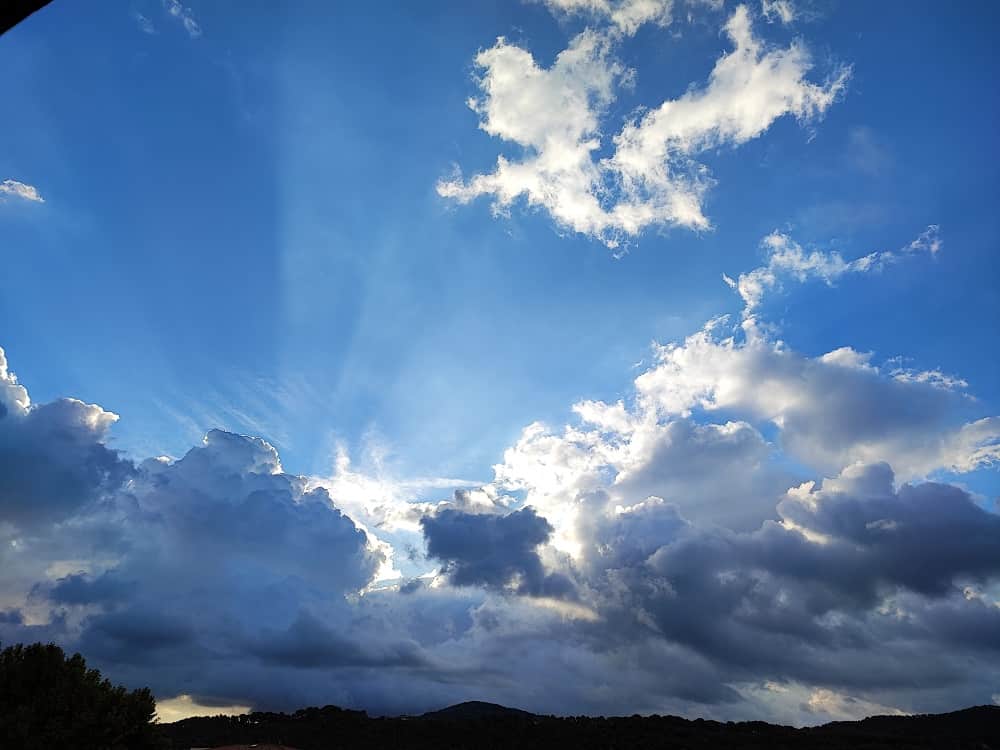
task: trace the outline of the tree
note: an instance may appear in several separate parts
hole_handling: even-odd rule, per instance
[[[88,669],[83,656],[76,654],[68,658],[57,645],[36,643],[31,645],[14,645],[0,651],[0,748],[7,750],[47,750],[51,748],[74,748],[80,750],[144,750],[165,747],[164,742],[154,721],[155,701],[148,687],[128,692],[124,686],[115,686],[95,669]]]

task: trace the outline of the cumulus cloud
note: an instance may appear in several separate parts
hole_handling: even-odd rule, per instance
[[[5,352],[0,347],[0,523],[7,522],[23,528],[60,520],[114,491],[131,472],[132,464],[104,444],[108,429],[119,417],[97,406],[73,399],[64,399],[40,405],[31,404],[27,391],[8,368]]]
[[[291,476],[268,441],[213,429],[182,458],[132,461],[106,447],[115,416],[98,406],[67,400],[36,405],[0,356],[0,640],[53,640],[80,651],[117,680],[150,685],[158,696],[184,704],[290,708],[323,702],[390,712],[419,711],[466,699],[494,700],[544,712],[651,712],[815,722],[844,716],[850,705],[925,712],[988,701],[1000,677],[1000,517],[946,475],[994,466],[1000,459],[1000,417],[985,415],[955,376],[875,362],[873,354],[845,347],[815,357],[800,353],[762,327],[752,335],[718,318],[684,340],[656,347],[654,361],[619,402],[580,401],[567,425],[530,424],[505,452],[489,483],[459,488],[440,501],[413,500],[414,487],[353,468],[341,453],[332,478]],[[845,265],[798,249],[770,266],[777,280],[834,278]],[[937,237],[929,234],[903,250],[871,255],[867,268],[886,266],[909,253],[932,253]],[[391,554],[404,553],[411,570],[406,581],[383,575]]]
[[[469,107],[480,116],[480,128],[491,135],[522,147],[526,155],[517,161],[499,155],[496,170],[465,179],[460,175],[438,182],[438,194],[464,204],[486,194],[493,197],[495,213],[504,213],[522,196],[528,205],[545,209],[559,226],[598,238],[612,248],[652,226],[677,226],[698,230],[711,227],[703,211],[703,199],[712,182],[707,167],[696,160],[701,153],[724,146],[737,146],[763,134],[775,120],[788,114],[803,122],[822,115],[844,90],[850,71],[846,68],[837,69],[825,80],[816,84],[806,78],[812,67],[809,51],[800,40],[785,48],[770,48],[753,33],[749,9],[741,5],[731,14],[724,28],[733,49],[718,59],[707,81],[625,123],[611,139],[612,153],[600,158],[607,110],[620,87],[629,83],[633,75],[612,54],[617,35],[589,28],[575,37],[548,70],[539,66],[531,53],[500,38],[494,46],[476,55],[480,96],[469,99]],[[668,6],[656,2],[625,3],[617,10],[642,9],[642,17]],[[606,12],[605,3],[559,3],[563,10]]]
[[[11,179],[7,179],[0,183],[0,196],[11,196],[32,202],[45,203],[44,199],[36,187]]]
[[[337,510],[324,489],[308,489],[304,479],[283,473],[276,452],[267,442],[213,430],[203,442],[178,461],[148,460],[121,489],[112,507],[94,521],[114,528],[113,544],[103,544],[111,559],[90,562],[87,570],[69,574],[32,591],[68,613],[69,632],[61,638],[114,670],[150,683],[160,696],[186,693],[195,670],[201,673],[198,690],[202,696],[264,702],[279,696],[282,684],[248,690],[235,688],[234,675],[286,669],[351,667],[411,663],[419,658],[411,643],[370,643],[359,639],[348,600],[371,581],[383,560],[381,550],[348,518]]]
[[[478,514],[445,509],[423,517],[421,523],[429,556],[441,560],[450,583],[456,586],[480,585],[500,589],[511,589],[519,593],[534,595],[561,595],[569,591],[569,582],[557,574],[546,574],[536,548],[548,541],[553,527],[531,508],[524,508],[506,515]]]
[[[114,416],[96,406],[69,400],[34,405],[0,356],[0,401],[6,410],[0,422],[0,560],[4,570],[0,602],[19,596],[25,613],[7,624],[3,639],[37,636],[37,628],[123,674],[152,684],[161,696],[182,694],[198,660],[205,675],[206,694],[227,694],[231,669],[307,659],[329,664],[339,652],[344,664],[374,664],[380,657],[391,663],[416,659],[412,644],[360,644],[352,628],[348,599],[369,584],[385,557],[379,548],[333,504],[327,492],[283,471],[276,450],[265,441],[215,430],[180,460],[150,459],[134,465],[103,445]],[[297,657],[286,644],[307,631],[317,636],[312,642],[301,640]],[[319,616],[326,631],[312,627]],[[332,634],[321,645],[316,642],[327,631]]]
[[[716,320],[683,342],[656,347],[657,364],[636,379],[637,392],[644,403],[666,415],[688,415],[695,411],[740,413],[755,421],[764,420],[778,428],[783,450],[812,466],[831,472],[854,462],[888,461],[906,479],[926,476],[937,470],[966,471],[995,462],[999,455],[997,423],[993,416],[965,423],[961,417],[969,412],[962,395],[923,380],[894,378],[870,363],[871,355],[844,347],[817,357],[804,357],[781,342],[755,336],[741,341],[724,333],[725,320]]]
[[[837,558],[817,567],[819,576],[829,576],[832,569],[845,576],[841,584],[874,590],[880,581],[929,595],[946,595],[958,578],[982,581],[1000,570],[1000,517],[979,507],[966,491],[951,485],[932,482],[905,484],[896,492],[891,467],[884,463],[851,465],[833,479],[825,479],[818,487],[812,482],[790,490],[778,507],[785,525],[819,541],[818,553]],[[936,554],[924,560],[925,550],[933,544]],[[789,564],[789,572],[809,570]]]
[[[984,634],[999,610],[962,596],[958,584],[964,580],[995,579],[1000,570],[998,517],[979,508],[967,493],[953,486],[928,483],[894,489],[892,472],[884,465],[854,467],[820,485],[793,489],[779,505],[780,519],[751,532],[737,532],[691,523],[665,502],[656,499],[633,508],[596,514],[584,547],[592,605],[611,628],[602,637],[634,643],[658,637],[696,653],[725,674],[727,684],[743,685],[769,680],[796,681],[860,695],[877,686],[901,686],[914,679],[936,682],[956,680],[957,653],[965,648],[989,654],[995,639],[961,640],[960,633]],[[932,642],[949,643],[944,655],[927,657],[927,645]],[[932,546],[934,560],[921,559]],[[935,541],[938,534],[947,534],[947,542]]]

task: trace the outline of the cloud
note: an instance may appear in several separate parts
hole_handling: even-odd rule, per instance
[[[75,605],[100,604],[113,603],[127,600],[138,589],[138,581],[126,581],[108,571],[93,578],[83,573],[73,573],[57,580],[49,585],[42,587],[35,587],[32,592],[32,596],[44,596],[55,604]]]
[[[822,84],[805,79],[812,66],[808,49],[798,40],[786,48],[769,48],[753,34],[748,8],[739,5],[723,27],[734,49],[717,59],[708,81],[628,122],[611,139],[614,149],[606,158],[599,157],[607,110],[620,87],[629,84],[633,76],[612,54],[617,35],[588,29],[575,37],[548,70],[538,66],[531,53],[500,38],[494,46],[477,54],[478,84],[482,96],[469,99],[469,107],[480,116],[480,128],[491,135],[524,148],[525,156],[518,161],[499,155],[495,171],[463,179],[460,175],[438,182],[438,194],[465,204],[482,195],[493,196],[495,213],[505,213],[522,196],[529,206],[544,208],[561,227],[598,238],[611,248],[653,226],[678,226],[701,231],[712,226],[703,211],[703,198],[713,182],[706,167],[695,158],[708,150],[739,145],[760,136],[779,118],[789,114],[802,122],[822,115],[844,91],[850,70],[839,68]],[[560,3],[566,9],[595,11],[603,3]]]
[[[865,126],[855,126],[848,133],[847,159],[855,169],[871,177],[879,176],[892,166],[892,159],[888,150],[882,143],[872,128]]]
[[[745,320],[752,319],[768,293],[780,289],[783,278],[803,283],[810,279],[819,279],[831,286],[840,277],[850,274],[880,271],[907,257],[917,254],[937,255],[942,246],[939,227],[931,224],[918,237],[897,251],[877,251],[848,262],[836,251],[806,251],[789,236],[776,231],[766,236],[761,243],[767,254],[767,264],[745,273],[741,273],[736,280],[724,275],[725,282],[738,293],[745,303],[743,315]]]
[[[69,641],[99,662],[149,682],[161,696],[187,692],[193,670],[198,669],[204,695],[259,701],[265,697],[234,689],[231,675],[252,670],[260,677],[276,666],[294,671],[312,663],[325,667],[412,661],[417,658],[411,645],[363,643],[357,636],[348,600],[372,580],[383,560],[382,553],[354,523],[335,508],[325,490],[307,488],[305,479],[283,473],[276,451],[264,441],[212,430],[203,443],[175,462],[151,459],[142,463],[111,506],[93,520],[117,534],[109,559],[32,591],[36,599],[45,594],[53,606],[68,610],[73,633]],[[268,693],[272,696],[283,689],[279,681]]]
[[[825,479],[818,487],[812,482],[790,490],[778,509],[786,525],[822,541],[815,551],[831,558],[815,568],[817,576],[844,576],[838,585],[874,589],[881,582],[931,596],[947,595],[958,578],[982,581],[1000,571],[1000,517],[980,508],[966,491],[951,485],[932,482],[905,484],[895,491],[893,473],[888,464],[852,464],[834,479]],[[780,563],[793,575],[810,570],[808,566],[798,567],[787,558]],[[930,544],[936,547],[934,556],[926,558],[925,553]]]
[[[185,6],[178,0],[162,0],[164,10],[172,18],[182,24],[185,30],[191,38],[197,38],[201,36],[202,32],[200,25],[195,18],[191,9]]]
[[[411,643],[358,644],[348,599],[370,583],[385,558],[379,547],[333,505],[327,492],[283,471],[277,452],[264,440],[213,430],[180,460],[150,459],[135,465],[104,445],[115,416],[99,407],[68,399],[34,405],[0,354],[0,401],[5,409],[0,428],[0,603],[21,600],[23,616],[0,626],[2,640],[29,638],[56,639],[127,678],[151,684],[160,696],[184,693],[193,669],[203,673],[206,695],[234,690],[228,676],[252,663],[261,675],[273,664],[295,661],[281,640],[305,632],[311,617],[322,617],[332,638],[320,655],[347,648],[347,662],[416,659]]]
[[[993,416],[965,423],[962,416],[970,411],[965,397],[931,382],[893,377],[870,363],[871,355],[844,347],[814,358],[801,355],[780,342],[752,336],[741,342],[718,333],[725,323],[719,319],[681,343],[657,347],[657,363],[635,380],[640,400],[664,415],[684,416],[698,410],[736,414],[754,421],[766,421],[778,428],[783,452],[823,471],[836,471],[850,463],[888,461],[905,479],[924,477],[938,470],[967,471],[996,462],[1000,454],[1000,425]]]
[[[788,0],[762,0],[761,5],[761,11],[764,18],[770,23],[777,21],[784,25],[789,25],[796,19],[797,15],[794,5]]]
[[[389,649],[379,652],[373,652],[364,644],[339,635],[314,616],[303,611],[286,630],[277,632],[265,631],[249,644],[248,652],[270,663],[306,669],[316,669],[355,666],[419,666],[423,661],[415,644],[406,642],[391,645]]]
[[[132,471],[132,464],[104,444],[107,432],[118,416],[95,405],[72,399],[63,399],[40,405],[31,405],[27,391],[8,368],[5,352],[0,347],[0,523],[7,522],[21,529],[61,520],[115,491]]]
[[[642,26],[647,23],[653,23],[662,27],[668,26],[672,21],[673,0],[542,0],[555,15],[582,15],[594,20],[606,21],[615,32],[631,36]]]
[[[9,195],[32,202],[45,203],[44,199],[36,187],[11,179],[7,179],[0,183],[0,195]]]
[[[562,595],[569,591],[569,582],[557,574],[546,574],[536,548],[548,541],[552,531],[551,525],[529,507],[506,515],[472,514],[445,508],[421,519],[421,525],[427,544],[428,555],[445,563],[444,571],[453,586],[479,585],[499,589],[511,589],[519,593],[534,595]]]
[[[619,637],[630,639],[653,633],[696,651],[726,671],[731,682],[772,679],[799,681],[855,692],[877,684],[900,685],[909,679],[953,680],[951,656],[964,647],[987,652],[995,647],[995,638],[962,639],[961,634],[986,634],[995,610],[958,594],[961,580],[994,580],[1000,571],[1000,518],[979,508],[967,493],[953,486],[929,483],[893,489],[893,475],[886,465],[854,466],[835,479],[795,489],[779,504],[780,522],[766,522],[755,532],[734,532],[691,524],[660,502],[637,511],[662,517],[654,545],[639,545],[638,557],[621,556],[622,540],[616,555],[608,557],[608,531],[620,526],[620,519],[606,514],[586,553],[594,566],[589,579],[602,621],[615,622]],[[947,656],[940,660],[926,657],[926,643],[948,642]],[[905,655],[924,655],[919,663],[907,664]],[[936,550],[932,560],[920,559],[932,545]],[[611,539],[628,539],[612,532]]]
[[[152,35],[156,33],[156,29],[151,19],[137,11],[133,11],[132,16],[138,28],[145,34]]]
[[[395,481],[375,459],[369,474],[339,454],[332,478],[287,474],[276,449],[264,439],[214,430],[180,459],[129,460],[107,447],[116,417],[101,407],[67,399],[36,405],[0,356],[0,640],[53,640],[83,653],[110,676],[186,704],[288,709],[323,702],[387,712],[416,712],[467,699],[493,700],[548,713],[676,713],[813,723],[873,706],[921,713],[988,701],[1000,677],[1000,517],[970,491],[945,480],[948,474],[986,468],[1000,462],[1000,417],[986,415],[960,378],[844,347],[814,357],[795,350],[764,325],[749,333],[718,318],[683,340],[654,347],[654,360],[618,402],[580,401],[566,425],[529,424],[503,455],[490,482],[456,489],[443,480]],[[773,261],[774,284],[761,282],[764,297],[792,278],[834,280],[856,263],[787,246],[788,261]],[[888,266],[908,254],[932,254],[939,240],[929,233],[901,250],[871,254],[857,272]],[[407,576],[384,573],[401,552]],[[441,486],[442,500],[413,497]]]
[[[169,723],[196,716],[206,716],[222,714],[227,715],[245,714],[250,711],[250,706],[234,705],[203,704],[196,702],[189,694],[182,694],[174,698],[157,700],[156,707],[156,714],[160,723]]]
[[[627,75],[626,69],[611,57],[611,40],[589,29],[574,38],[549,69],[539,68],[531,53],[500,38],[494,46],[477,54],[476,64],[481,73],[478,83],[483,98],[470,98],[469,107],[481,117],[480,128],[491,135],[520,145],[528,151],[524,159],[514,162],[500,155],[495,172],[477,175],[466,181],[459,177],[438,182],[439,195],[466,203],[481,195],[494,195],[494,212],[503,213],[522,195],[530,205],[544,207],[559,224],[596,237],[608,233],[610,218],[599,200],[603,178],[601,166],[594,160],[593,152],[599,148],[598,128],[602,114],[614,98],[615,84]]]

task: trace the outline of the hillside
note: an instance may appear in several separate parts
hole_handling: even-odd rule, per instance
[[[478,701],[468,701],[423,714],[418,718],[425,719],[459,721],[490,719],[517,718],[535,718],[534,714],[519,709],[506,707],[498,704]]]

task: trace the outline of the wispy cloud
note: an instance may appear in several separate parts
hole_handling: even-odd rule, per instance
[[[859,171],[869,176],[875,177],[883,173],[892,166],[892,159],[888,150],[881,142],[872,128],[865,126],[858,126],[851,129],[848,136],[847,159],[852,166]]]
[[[668,26],[672,21],[673,0],[544,0],[546,6],[556,15],[582,15],[589,18],[610,23],[614,31],[627,35],[633,35],[643,24],[652,23],[661,26]]]
[[[777,21],[784,25],[789,25],[796,19],[797,15],[794,5],[788,0],[762,0],[761,6],[762,14],[766,20],[770,23]]]
[[[185,6],[177,0],[163,0],[163,7],[170,16],[181,23],[191,38],[196,38],[201,36],[202,32],[200,25],[195,18],[191,9]]]
[[[13,196],[25,200],[33,202],[44,203],[44,199],[36,187],[13,179],[7,179],[0,183],[0,194]]]
[[[151,19],[137,11],[133,11],[132,16],[138,27],[143,33],[151,35],[156,34],[156,29]]]
[[[723,280],[739,294],[745,304],[743,315],[745,321],[752,321],[756,310],[761,305],[766,294],[780,288],[783,278],[801,282],[816,278],[831,286],[838,278],[849,274],[881,270],[906,257],[922,253],[935,255],[942,246],[938,225],[930,225],[916,238],[898,250],[876,251],[847,262],[837,251],[806,250],[788,235],[776,231],[765,237],[761,243],[767,253],[766,264],[740,275],[736,280],[724,274]]]

